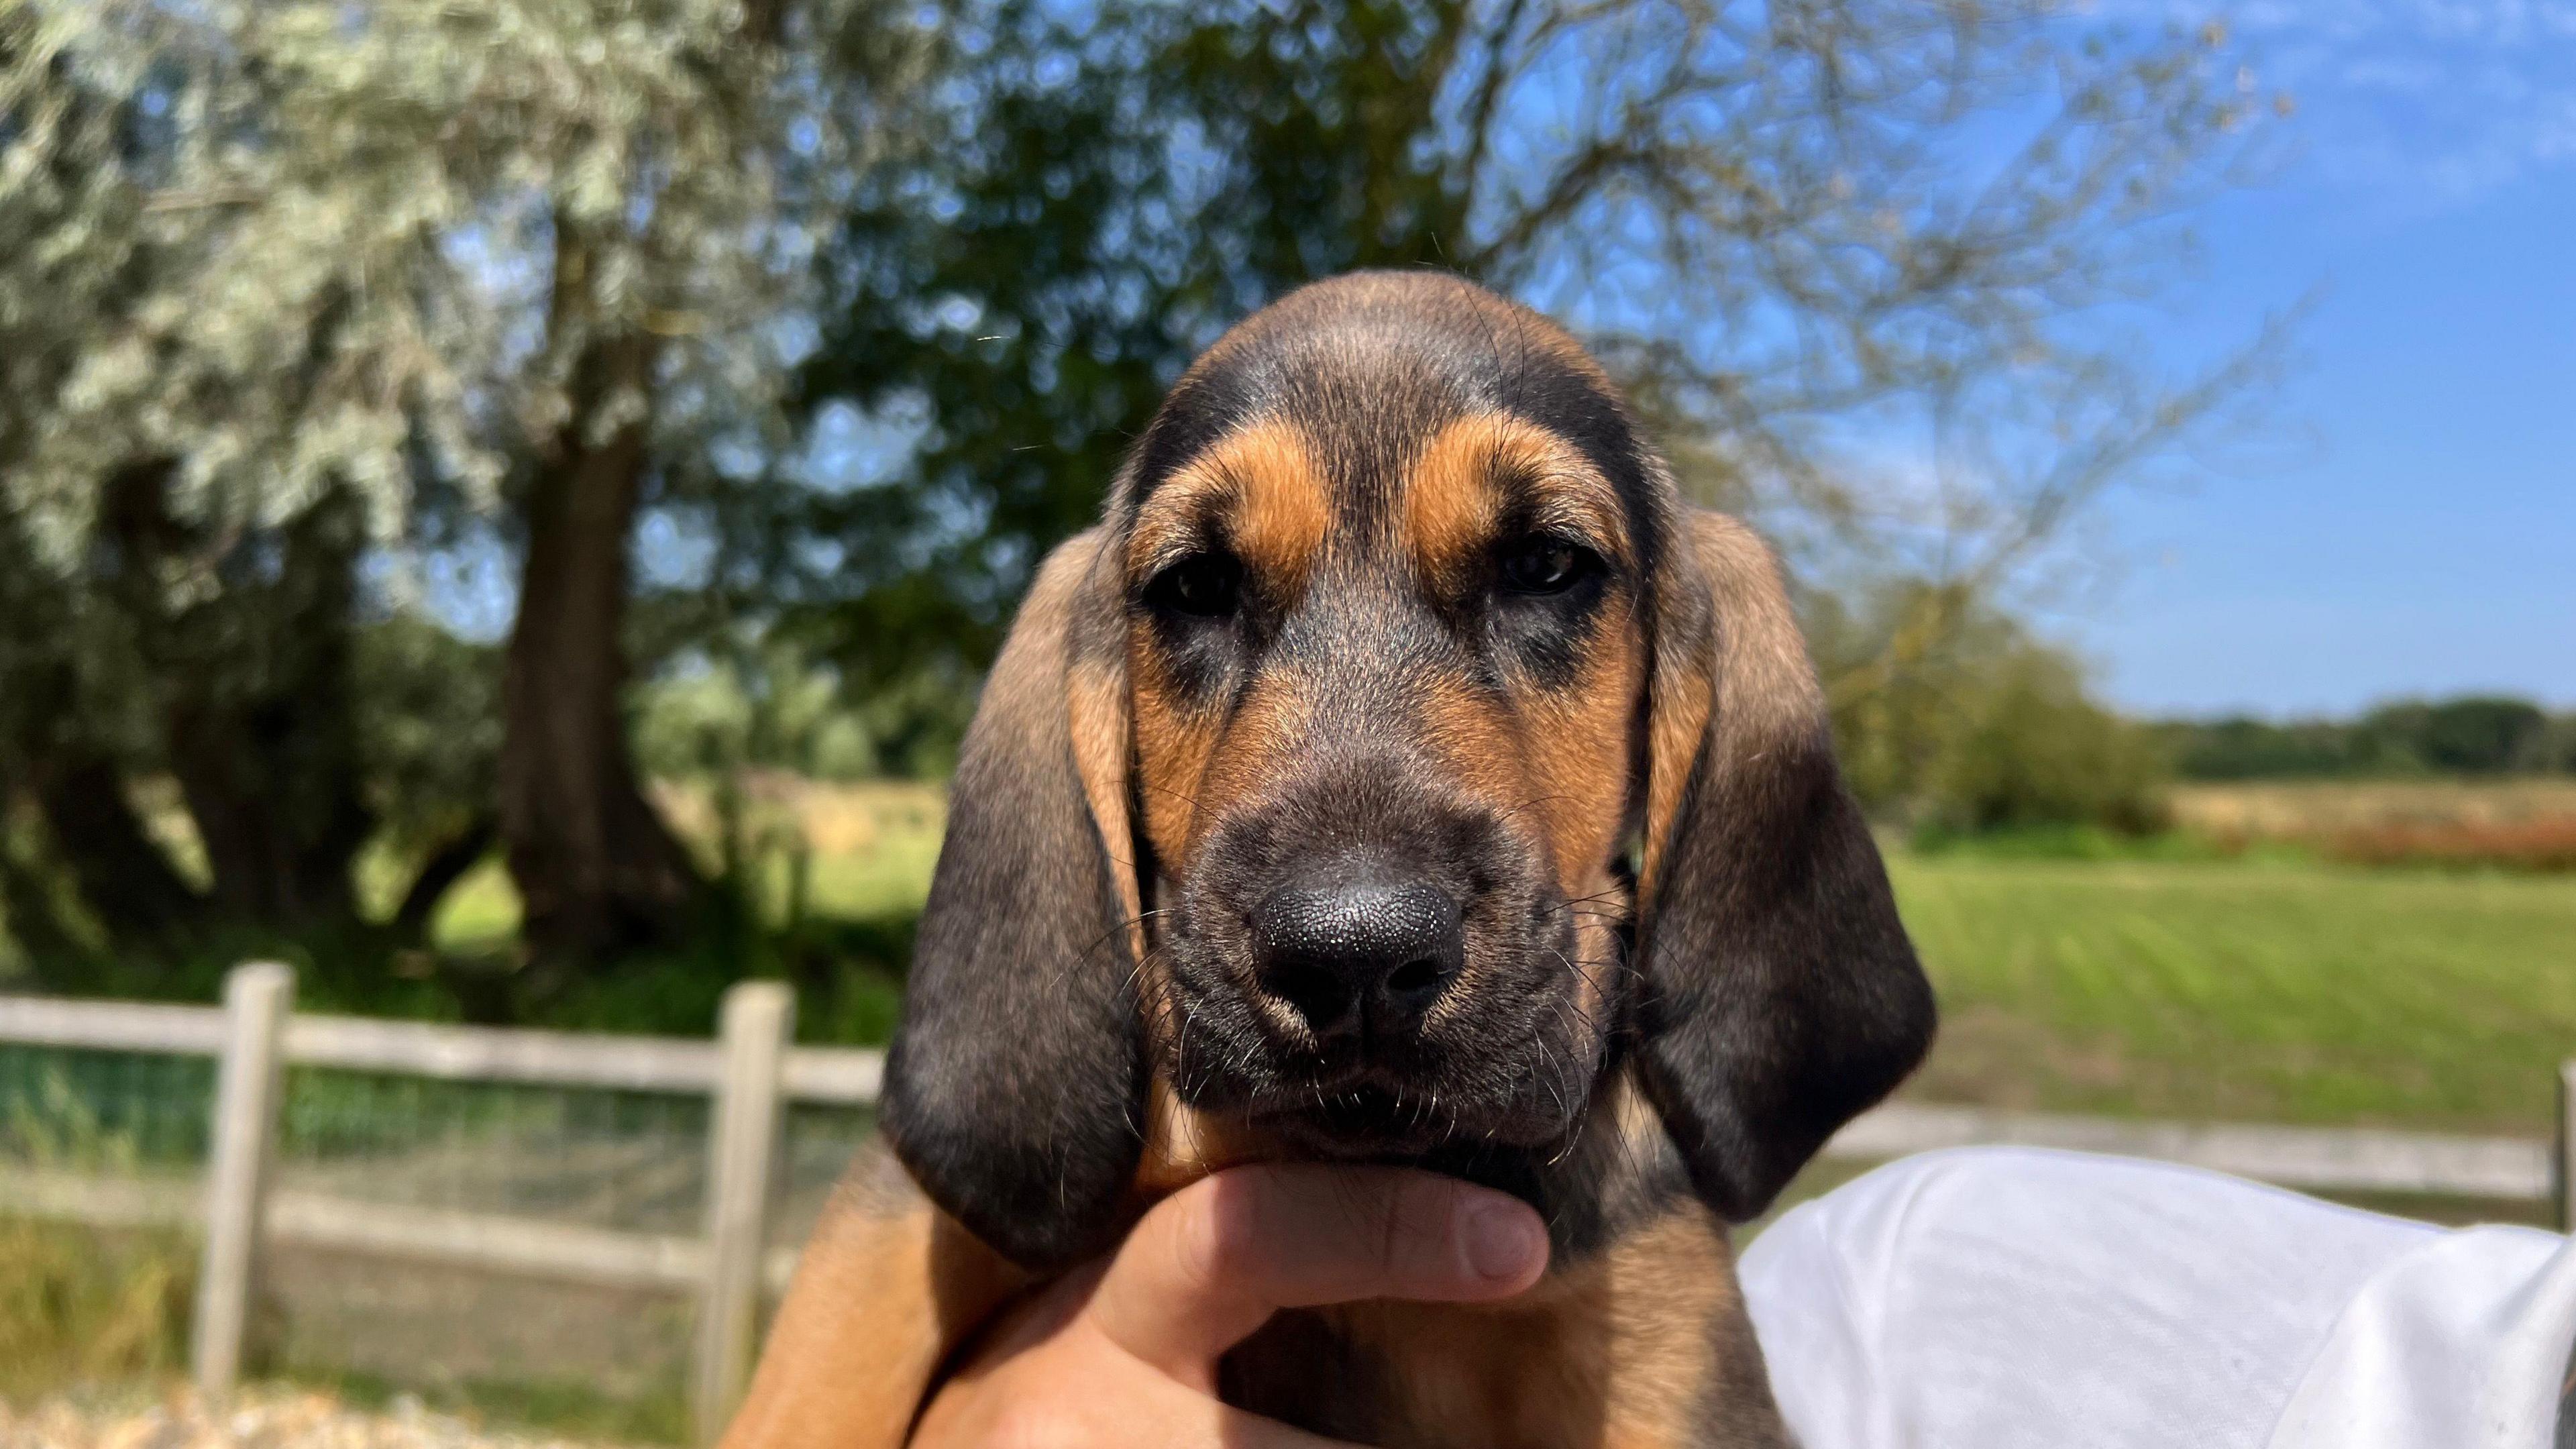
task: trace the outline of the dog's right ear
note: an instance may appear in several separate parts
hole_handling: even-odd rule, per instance
[[[1117,584],[1098,528],[1066,542],[1046,560],[988,680],[952,783],[947,831],[919,930],[901,1024],[889,1053],[880,1122],[896,1153],[933,1202],[997,1250],[1030,1269],[1057,1269],[1108,1247],[1141,1152],[1145,1066],[1134,984],[1139,907],[1127,806],[1128,722]]]

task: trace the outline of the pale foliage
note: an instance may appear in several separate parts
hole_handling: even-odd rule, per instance
[[[51,560],[76,553],[116,470],[166,460],[177,468],[170,506],[212,543],[291,517],[337,486],[356,493],[380,542],[401,536],[421,485],[432,479],[488,506],[521,461],[567,425],[603,431],[646,417],[665,448],[709,427],[764,427],[782,373],[779,321],[797,304],[834,191],[917,49],[902,20],[861,0],[828,0],[780,14],[722,0],[383,0],[363,7],[298,0],[225,4],[21,0],[0,23],[0,487]],[[574,416],[569,377],[585,351],[613,338],[649,338],[650,365]]]

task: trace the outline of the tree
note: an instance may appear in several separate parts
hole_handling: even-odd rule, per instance
[[[2546,713],[2529,700],[2483,696],[2468,696],[2422,705],[2394,706],[2375,712],[2364,726],[2407,737],[2423,766],[2445,773],[2490,774],[2545,769],[2549,723]]]
[[[1855,597],[1811,596],[1806,621],[1821,673],[1846,675],[1891,657],[1889,636],[1916,628],[1928,616],[1959,621],[1926,647],[1909,646],[1904,665],[1880,687],[1844,698],[1833,709],[1839,755],[1855,792],[1880,816],[1932,830],[1970,832],[2038,826],[2092,826],[2129,834],[2147,833],[2168,823],[2164,793],[2172,769],[2157,733],[2119,717],[2091,696],[2079,660],[2035,635],[1990,602],[1922,597],[1940,586],[1918,580],[1885,582]]]
[[[28,4],[0,16],[0,284],[12,343],[0,434],[8,533],[65,625],[119,632],[159,715],[132,751],[30,740],[48,772],[159,763],[178,774],[223,897],[236,860],[268,872],[239,891],[264,921],[347,913],[349,856],[375,823],[357,800],[349,632],[447,527],[518,548],[522,583],[503,676],[496,814],[539,955],[572,966],[681,931],[699,888],[692,862],[640,794],[624,736],[620,691],[632,525],[649,501],[704,498],[735,484],[719,455],[784,437],[771,400],[791,345],[781,323],[808,280],[813,237],[914,69],[911,12],[867,1],[453,4],[398,0],[357,11],[318,0],[202,8],[123,0],[104,5]],[[135,834],[114,819],[59,823],[58,839],[99,837],[86,877],[113,877]],[[63,651],[34,640],[20,667],[63,672]]]
[[[369,516],[397,513],[399,498],[381,483],[383,415],[411,402],[422,376],[400,339],[376,331],[341,262],[279,245],[243,201],[264,176],[255,120],[283,100],[270,77],[216,40],[193,14],[146,7],[104,13],[21,6],[0,22],[0,290],[9,346],[0,349],[0,570],[8,574],[9,641],[0,654],[0,763],[22,788],[89,918],[29,882],[23,849],[8,864],[18,934],[156,943],[238,924],[285,932],[339,927],[355,915],[348,859],[373,826],[359,777],[349,662],[358,566]],[[204,858],[203,887],[175,867],[128,794],[140,769],[174,776]]]
[[[2439,700],[2404,700],[2382,704],[2350,719],[2309,718],[2278,722],[2239,716],[2203,721],[2169,720],[2158,727],[2173,743],[2181,772],[2196,779],[2237,779],[2315,776],[2356,777],[2448,774],[2556,773],[2576,769],[2576,715],[2553,715],[2532,701],[2509,697],[2463,696]]]
[[[638,15],[619,5],[561,5],[471,14],[438,4],[376,7],[342,70],[313,72],[327,94],[297,131],[326,139],[311,160],[329,170],[400,150],[411,186],[441,197],[440,236],[470,243],[488,264],[477,295],[491,325],[524,345],[488,376],[485,450],[507,460],[500,477],[522,552],[518,606],[504,657],[498,824],[525,909],[523,940],[542,959],[574,966],[684,935],[702,895],[694,862],[642,795],[625,735],[625,638],[633,526],[649,498],[723,486],[713,451],[744,438],[775,443],[771,382],[785,364],[774,332],[806,276],[811,243],[852,153],[873,143],[879,111],[906,71],[905,21],[873,2],[751,5],[674,0]]]
[[[819,497],[787,525],[831,542],[796,597],[830,610],[849,680],[867,692],[978,667],[1036,558],[1090,515],[1122,451],[1184,361],[1229,321],[1302,281],[1358,266],[1450,266],[1541,304],[1588,336],[1654,417],[1695,493],[1758,515],[1818,573],[1946,579],[1971,594],[1997,587],[2097,491],[2182,438],[2245,380],[2242,358],[2169,383],[2105,335],[2106,312],[2166,280],[2176,210],[2226,178],[2257,104],[2234,85],[2217,36],[2078,34],[2051,7],[1667,0],[1371,0],[1056,8],[998,0],[962,6],[941,142],[870,174],[827,258],[834,305],[800,395],[819,442],[806,461]],[[1927,464],[1875,468],[1851,443],[1909,427]],[[1930,617],[1886,641],[1900,656],[1958,624]],[[1857,660],[1843,691],[1874,689],[1903,664]]]

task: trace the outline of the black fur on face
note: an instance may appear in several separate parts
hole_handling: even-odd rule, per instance
[[[1564,1138],[1585,1106],[1609,1044],[1593,1005],[1613,961],[1584,961],[1575,918],[1546,873],[1542,846],[1491,808],[1427,787],[1400,757],[1358,749],[1315,760],[1279,793],[1233,812],[1207,834],[1188,878],[1167,889],[1160,1068],[1189,1106],[1240,1116],[1314,1156],[1396,1160],[1446,1148],[1552,1146]],[[1260,976],[1266,903],[1306,882],[1352,880],[1414,883],[1459,904],[1461,938],[1456,980],[1417,1022],[1364,1019],[1355,1032],[1319,1033],[1289,996],[1266,988]]]

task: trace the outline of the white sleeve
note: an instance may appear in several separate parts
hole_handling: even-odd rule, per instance
[[[1890,1165],[1786,1214],[1744,1252],[1740,1273],[1785,1418],[1807,1449],[2484,1449],[2545,1449],[2576,1320],[2576,1261],[2558,1236],[2518,1228],[2452,1233],[2190,1168],[2073,1153],[2004,1148],[1937,1152]]]
[[[2576,1332],[2576,1251],[2562,1238],[2526,1229],[2486,1227],[2445,1234],[2383,1267],[2347,1306],[2279,1423],[2267,1449],[2404,1449],[2440,1445],[2525,1449],[2550,1444]]]

